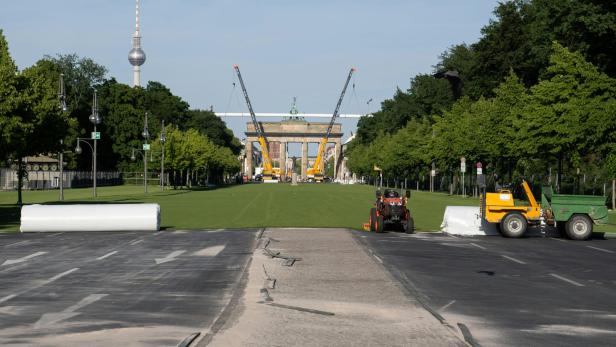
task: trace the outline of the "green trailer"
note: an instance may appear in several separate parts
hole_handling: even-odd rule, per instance
[[[551,187],[543,187],[542,192],[542,201],[541,206],[546,223],[557,227],[560,231],[565,233],[570,238],[576,240],[585,240],[591,237],[593,229],[593,224],[608,224],[608,210],[606,204],[606,198],[601,196],[577,195],[554,194]]]

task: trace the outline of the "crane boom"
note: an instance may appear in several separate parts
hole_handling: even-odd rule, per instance
[[[272,165],[268,150],[268,143],[266,138],[261,124],[257,121],[256,116],[253,109],[238,65],[233,66],[237,74],[245,99],[248,108],[251,116],[252,122],[256,132],[257,132],[258,140],[260,144],[263,161],[263,173],[264,179],[272,179]]]
[[[343,88],[337,103],[331,119],[327,129],[325,137],[320,141],[316,159],[315,158],[314,166],[306,171],[309,176],[313,176],[316,181],[322,181],[323,177],[323,172],[320,167],[322,162],[326,146],[334,124],[337,117],[349,83],[354,72],[355,72],[355,68],[351,68],[349,72]]]

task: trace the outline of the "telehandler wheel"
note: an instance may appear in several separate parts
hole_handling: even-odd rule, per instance
[[[375,230],[378,233],[382,233],[384,230],[384,220],[382,215],[379,215],[376,217]]]
[[[579,215],[574,215],[566,222],[565,227],[566,233],[568,237],[574,240],[587,240],[591,236],[593,228],[593,224],[589,217],[585,215],[577,214]]]
[[[414,229],[414,222],[413,218],[409,216],[404,224],[403,223],[405,233],[408,234],[412,234],[415,232]]]
[[[518,238],[522,236],[525,232],[527,228],[527,221],[522,215],[518,213],[513,212],[508,214],[502,219],[500,224],[501,228],[501,234],[506,237],[513,238]]]
[[[376,230],[376,218],[377,220],[376,208],[371,208],[370,213],[370,221],[369,219],[370,230],[371,232],[375,232]]]

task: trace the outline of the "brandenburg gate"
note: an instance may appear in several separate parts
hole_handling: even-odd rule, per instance
[[[289,143],[301,143],[301,179],[307,179],[306,173],[308,164],[308,143],[320,143],[325,136],[329,123],[315,123],[306,121],[302,119],[289,119],[278,122],[260,122],[263,128],[266,137],[270,145],[270,151],[273,151],[274,146],[279,145],[281,174],[283,181],[286,175],[287,147]],[[252,167],[253,149],[253,143],[259,141],[252,121],[247,123],[245,148],[246,162],[245,175],[252,177],[253,171]],[[341,161],[341,151],[342,127],[340,123],[335,123],[327,142],[335,145],[335,154],[334,177],[338,174],[337,170]],[[323,167],[325,160],[321,161],[321,169]]]

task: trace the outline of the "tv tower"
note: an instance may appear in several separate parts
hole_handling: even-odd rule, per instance
[[[136,18],[135,31],[132,37],[132,48],[129,53],[128,58],[129,62],[133,67],[133,87],[137,86],[141,86],[140,79],[140,66],[143,65],[146,60],[145,52],[141,48],[141,40],[139,24],[140,13],[139,0],[136,0]]]

